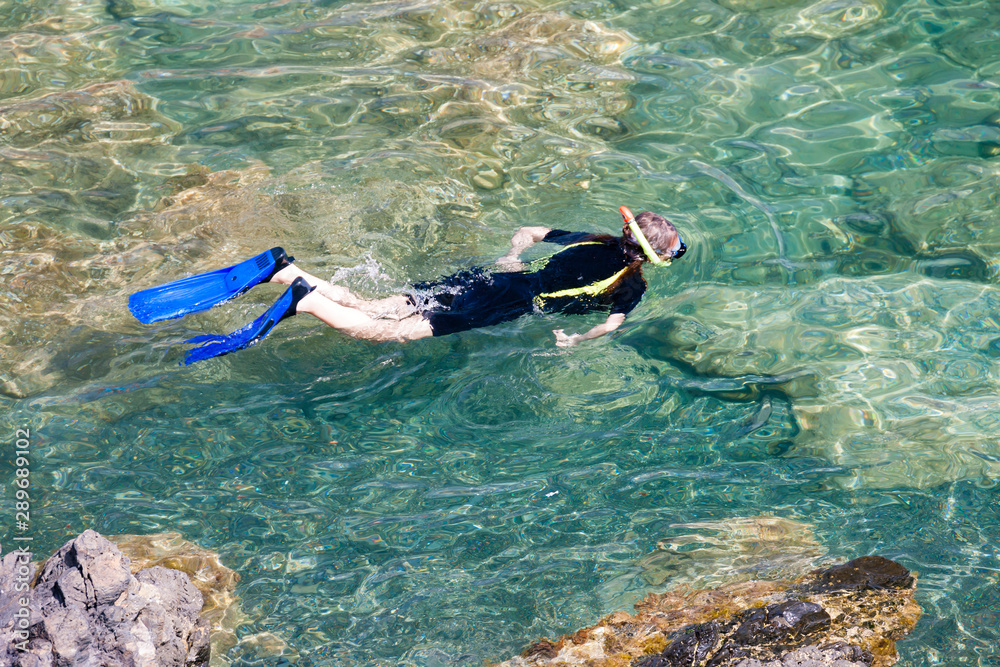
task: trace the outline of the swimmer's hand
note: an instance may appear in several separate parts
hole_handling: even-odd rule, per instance
[[[593,339],[607,334],[619,328],[625,320],[625,315],[620,313],[614,313],[609,316],[605,322],[594,327],[588,331],[582,334],[573,334],[569,335],[565,334],[563,329],[552,330],[556,338],[556,344],[560,347],[571,347],[576,345],[581,341]]]
[[[556,341],[556,345],[560,347],[571,347],[577,344],[580,338],[580,334],[575,334],[569,335],[565,334],[563,329],[557,329],[552,331],[555,335]]]

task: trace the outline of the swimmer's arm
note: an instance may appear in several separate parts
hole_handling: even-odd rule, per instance
[[[539,226],[532,227],[522,227],[514,234],[511,240],[511,249],[505,256],[498,259],[496,263],[501,266],[513,270],[520,270],[522,266],[518,259],[519,256],[522,252],[535,243],[542,241],[551,230],[550,228]]]
[[[582,341],[600,337],[612,332],[619,328],[625,320],[625,314],[621,313],[612,313],[604,323],[597,325],[588,331],[582,334],[576,334],[566,335],[563,329],[554,330],[557,346],[564,347],[570,347],[575,345]]]

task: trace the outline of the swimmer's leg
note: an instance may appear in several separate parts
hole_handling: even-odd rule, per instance
[[[388,341],[402,342],[419,339],[433,335],[430,324],[425,318],[416,314],[398,319],[377,319],[362,310],[342,305],[326,297],[318,289],[303,297],[297,304],[296,313],[308,313],[344,333],[355,338],[379,342]]]
[[[317,292],[335,303],[345,307],[361,311],[377,319],[388,319],[401,320],[416,314],[416,309],[411,301],[406,296],[400,295],[374,300],[368,300],[358,297],[342,286],[332,284],[308,273],[292,263],[271,277],[271,282],[275,282],[289,285],[298,277],[302,277],[311,285],[315,286]]]

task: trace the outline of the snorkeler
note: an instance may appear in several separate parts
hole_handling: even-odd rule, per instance
[[[256,344],[280,321],[298,313],[308,313],[351,337],[374,341],[409,341],[431,336],[440,336],[508,321],[534,311],[580,314],[597,310],[610,311],[606,321],[581,334],[566,335],[562,329],[554,330],[557,345],[566,347],[610,333],[620,327],[628,313],[638,304],[647,286],[641,272],[643,263],[668,264],[687,250],[672,223],[656,213],[644,212],[634,217],[626,207],[619,208],[624,220],[622,237],[555,230],[544,227],[523,227],[513,235],[511,251],[496,262],[496,267],[475,267],[436,281],[413,284],[413,293],[374,300],[361,299],[345,288],[320,279],[298,268],[282,248],[275,248],[236,265],[173,282],[132,294],[128,307],[139,321],[149,323],[202,311],[240,295],[259,283],[272,282],[291,286],[261,317],[227,336],[202,335],[186,342],[201,344],[185,353],[186,365]],[[518,258],[521,253],[536,242],[556,243],[564,248],[551,257],[522,265]]]

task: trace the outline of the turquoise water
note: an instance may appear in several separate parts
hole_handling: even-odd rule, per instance
[[[513,655],[538,636],[563,634],[632,604],[652,587],[712,584],[738,576],[777,576],[832,559],[880,552],[918,571],[924,618],[899,648],[906,665],[1000,663],[1000,495],[1000,324],[998,183],[1000,172],[1000,10],[991,2],[691,0],[474,3],[129,0],[0,3],[0,372],[3,427],[34,432],[32,531],[39,552],[52,551],[87,526],[106,534],[178,530],[240,572],[245,625],[219,664],[475,665]],[[555,347],[551,330],[583,331],[601,318],[538,316],[476,332],[404,345],[356,342],[302,317],[285,323],[257,348],[187,368],[178,367],[187,336],[231,330],[258,314],[280,291],[269,285],[208,313],[150,326],[138,325],[124,309],[129,292],[282,244],[309,270],[374,297],[502,255],[522,224],[615,232],[622,204],[671,215],[690,251],[668,270],[646,271],[651,291],[617,334],[567,351]],[[11,461],[5,463],[3,544],[14,534]],[[753,528],[763,515],[782,519],[776,540]]]

